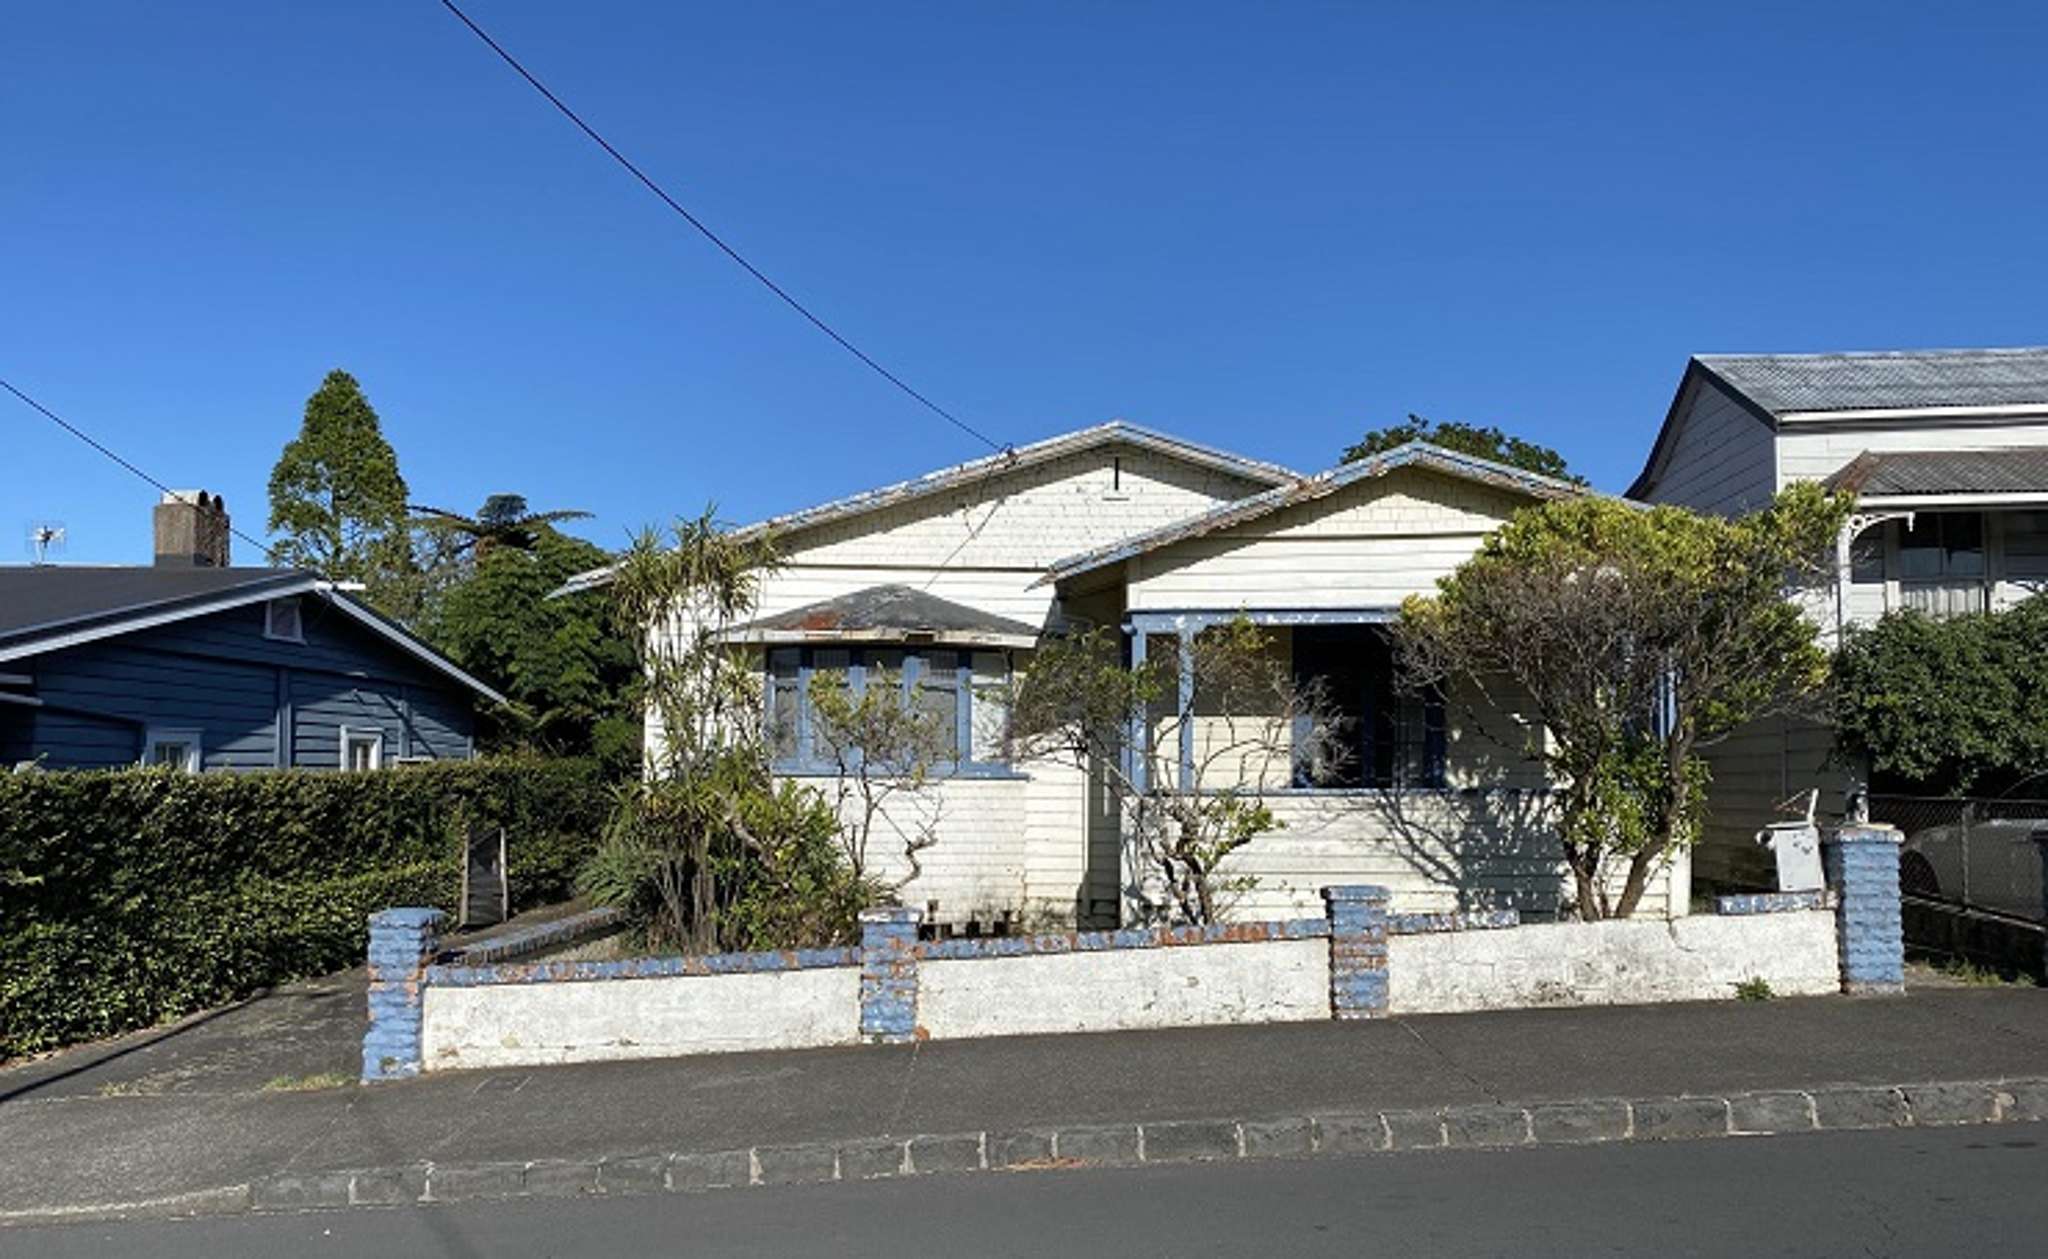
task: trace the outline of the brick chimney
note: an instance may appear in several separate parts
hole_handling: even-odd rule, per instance
[[[153,511],[154,565],[162,567],[228,567],[230,558],[229,518],[222,498],[202,490],[181,490],[166,493]]]

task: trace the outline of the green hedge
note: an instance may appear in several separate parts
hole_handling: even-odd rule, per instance
[[[453,910],[460,883],[458,819],[507,828],[515,909],[563,898],[601,831],[611,795],[594,762],[514,759],[399,767],[370,775],[297,771],[196,775],[144,769],[0,775],[0,1059],[152,1024],[280,982],[361,962],[368,913],[394,905],[425,904]]]

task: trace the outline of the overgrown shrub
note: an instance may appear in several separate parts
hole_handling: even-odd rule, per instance
[[[1879,783],[1921,791],[1994,793],[2035,780],[2048,768],[2048,597],[2036,595],[2002,612],[1939,619],[1914,611],[1894,611],[1872,626],[1853,629],[1834,663],[1834,718],[1844,749],[1866,757]]]
[[[763,950],[851,943],[858,937],[858,911],[882,898],[883,889],[861,875],[843,858],[838,815],[816,790],[791,782],[772,783],[755,756],[738,750],[681,777],[620,785],[601,845],[578,877],[578,889],[595,902],[627,910],[640,943],[653,949],[701,952]]]
[[[370,775],[298,771],[189,775],[154,769],[0,775],[0,1059],[148,1025],[286,980],[356,964],[364,953],[367,913],[399,904],[453,907],[459,884],[462,826],[506,827],[516,907],[565,897],[603,827],[608,795],[595,762],[509,759],[399,767]]]

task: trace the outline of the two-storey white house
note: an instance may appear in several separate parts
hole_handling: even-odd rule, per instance
[[[1121,627],[1133,656],[1171,652],[1179,636],[1242,615],[1265,627],[1298,676],[1325,678],[1354,748],[1342,771],[1318,781],[1270,781],[1269,802],[1286,825],[1234,853],[1229,873],[1254,881],[1233,911],[1244,918],[1316,912],[1318,888],[1335,883],[1385,883],[1404,911],[1514,905],[1539,915],[1556,909],[1566,884],[1545,814],[1543,771],[1526,759],[1530,731],[1516,712],[1466,696],[1422,700],[1396,688],[1386,628],[1408,594],[1427,594],[1517,508],[1583,488],[1418,443],[1312,476],[1115,421],[748,526],[773,533],[782,557],[748,619],[717,631],[758,670],[779,773],[825,785],[832,772],[809,737],[809,692],[821,674],[858,684],[876,668],[907,678],[910,695],[956,730],[956,755],[934,786],[937,844],[920,854],[922,873],[902,894],[943,922],[1014,916],[1102,924],[1118,922],[1135,881],[1118,809],[1099,772],[1007,759],[1004,716],[989,698],[1025,672],[1044,636],[1086,625]],[[1688,883],[1683,861],[1659,881],[1643,912],[1685,912]],[[1157,773],[1176,773],[1171,742],[1159,751]]]
[[[1641,475],[1627,491],[1631,498],[1732,515],[1758,508],[1793,481],[1814,481],[1856,494],[1858,508],[1841,535],[1833,586],[1812,604],[1826,637],[1903,607],[1943,615],[2002,608],[2048,584],[2048,348],[1789,355],[1705,355],[1691,359]],[[1763,855],[1750,841],[1782,800],[1817,786],[1829,808],[1861,770],[1834,753],[1831,732],[1817,721],[1781,720],[1742,733],[1713,751],[1709,833],[1695,860],[1701,878],[1752,884],[1764,877]]]

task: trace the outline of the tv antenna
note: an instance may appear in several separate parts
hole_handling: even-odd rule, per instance
[[[62,552],[66,538],[66,528],[60,521],[38,521],[29,526],[27,539],[36,565],[48,565],[51,552]]]

